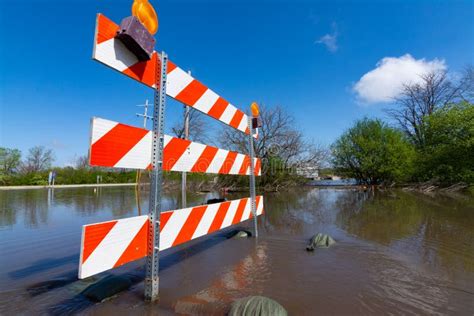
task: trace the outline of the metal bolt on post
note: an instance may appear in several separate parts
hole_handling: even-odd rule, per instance
[[[254,130],[252,127],[252,118],[250,114],[248,117],[248,124],[250,133],[249,134],[249,154],[251,163],[250,164],[250,184],[251,206],[251,210],[254,220],[254,229],[255,237],[258,237],[257,219],[256,206],[256,187],[255,183],[254,160],[255,156],[254,149],[254,141],[253,136]]]
[[[149,228],[148,253],[146,267],[145,290],[145,299],[148,301],[154,301],[158,299],[159,285],[159,241],[161,204],[162,170],[164,134],[164,122],[166,98],[166,84],[167,64],[168,58],[165,52],[161,52],[161,67],[158,67],[160,57],[156,54],[157,61],[155,75],[156,88],[154,93],[153,126],[152,163],[153,167],[151,179],[149,207],[149,221],[150,223]]]

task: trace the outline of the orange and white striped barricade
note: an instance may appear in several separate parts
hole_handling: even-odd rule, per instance
[[[92,224],[83,226],[80,253],[79,278],[82,279],[110,269],[115,268],[147,256],[147,245],[149,234],[149,223],[147,215],[133,217]],[[252,218],[250,197],[242,199],[169,211],[161,213],[160,238],[159,247],[160,251],[179,245],[186,242],[212,233]],[[262,196],[257,196],[257,216],[263,214],[264,209]]]
[[[93,166],[138,169],[151,169],[152,131],[100,118],[93,118],[91,126],[91,142],[89,150],[89,163]],[[163,164],[163,170],[170,171],[177,171],[240,175],[250,175],[250,157],[246,155],[183,139],[164,135]],[[261,162],[259,158],[254,158],[254,174],[257,176],[261,175]]]
[[[153,130],[149,131],[106,120],[95,118],[92,122],[90,157],[90,165],[124,168],[152,169],[149,215],[84,226],[83,233],[79,277],[86,277],[146,256],[147,260],[145,286],[145,296],[147,300],[155,300],[158,295],[158,262],[159,251],[247,219],[253,216],[255,223],[255,232],[257,237],[256,219],[260,208],[263,212],[263,199],[255,196],[255,175],[260,175],[260,159],[254,159],[253,150],[253,137],[257,137],[251,127],[250,117],[170,61],[165,53],[153,52],[149,61],[140,61],[116,36],[119,26],[101,14],[97,16],[92,58],[115,70],[144,84],[154,90]],[[202,206],[161,213],[161,184],[163,170],[250,175],[251,197],[211,206]],[[164,135],[165,97],[169,96],[182,103],[249,135],[249,156]],[[218,219],[222,221],[218,224],[213,223]]]
[[[174,99],[230,126],[249,135],[248,120],[248,116],[242,111],[238,109],[233,105],[190,75],[172,62],[168,60],[166,94]],[[120,40],[114,38],[119,27],[118,25],[103,15],[98,13],[97,17],[93,50],[93,59],[100,62],[137,81],[151,88],[156,89],[155,78],[155,70],[157,66],[157,60],[156,51],[149,61],[139,61],[124,45]]]

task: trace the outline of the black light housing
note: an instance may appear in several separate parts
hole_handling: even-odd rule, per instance
[[[153,52],[156,41],[153,36],[137,18],[133,16],[130,16],[123,19],[120,24],[120,27],[115,38],[119,39],[140,61],[145,61],[150,60]]]

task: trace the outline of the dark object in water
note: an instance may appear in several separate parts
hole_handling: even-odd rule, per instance
[[[131,280],[127,277],[112,275],[106,277],[87,287],[81,294],[91,300],[96,302],[100,302],[107,298],[111,297],[129,288],[132,284]]]
[[[250,231],[244,230],[233,230],[227,234],[227,238],[229,239],[234,238],[245,238],[252,237],[252,233]]]
[[[75,279],[61,278],[57,279],[55,279],[41,282],[30,286],[26,289],[29,294],[34,297],[35,296],[40,295],[54,289],[62,287],[74,282]]]
[[[310,239],[310,242],[306,248],[307,251],[312,251],[316,249],[317,248],[327,248],[336,243],[334,239],[329,236],[330,235],[324,234],[319,233],[315,235]]]
[[[155,40],[152,34],[150,34],[143,24],[134,16],[125,17],[121,22],[119,30],[117,32],[116,38],[120,40],[140,61],[145,61],[150,60],[152,55],[155,44]]]
[[[271,316],[286,316],[287,312],[279,303],[269,298],[261,296],[249,296],[236,301],[231,305],[231,309],[228,315],[231,316],[262,316],[266,315]]]
[[[227,201],[227,199],[225,198],[214,198],[212,199],[208,199],[206,203],[206,204],[210,204],[221,203]]]

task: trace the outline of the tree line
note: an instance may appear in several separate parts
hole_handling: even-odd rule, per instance
[[[463,75],[457,80],[443,71],[431,73],[421,76],[419,82],[404,85],[402,92],[394,101],[394,106],[385,110],[395,124],[391,125],[379,119],[364,118],[357,121],[337,139],[331,147],[332,153],[332,164],[339,173],[356,179],[361,183],[373,185],[412,182],[432,181],[440,185],[448,185],[459,182],[474,184],[474,74],[473,67],[467,67]]]

